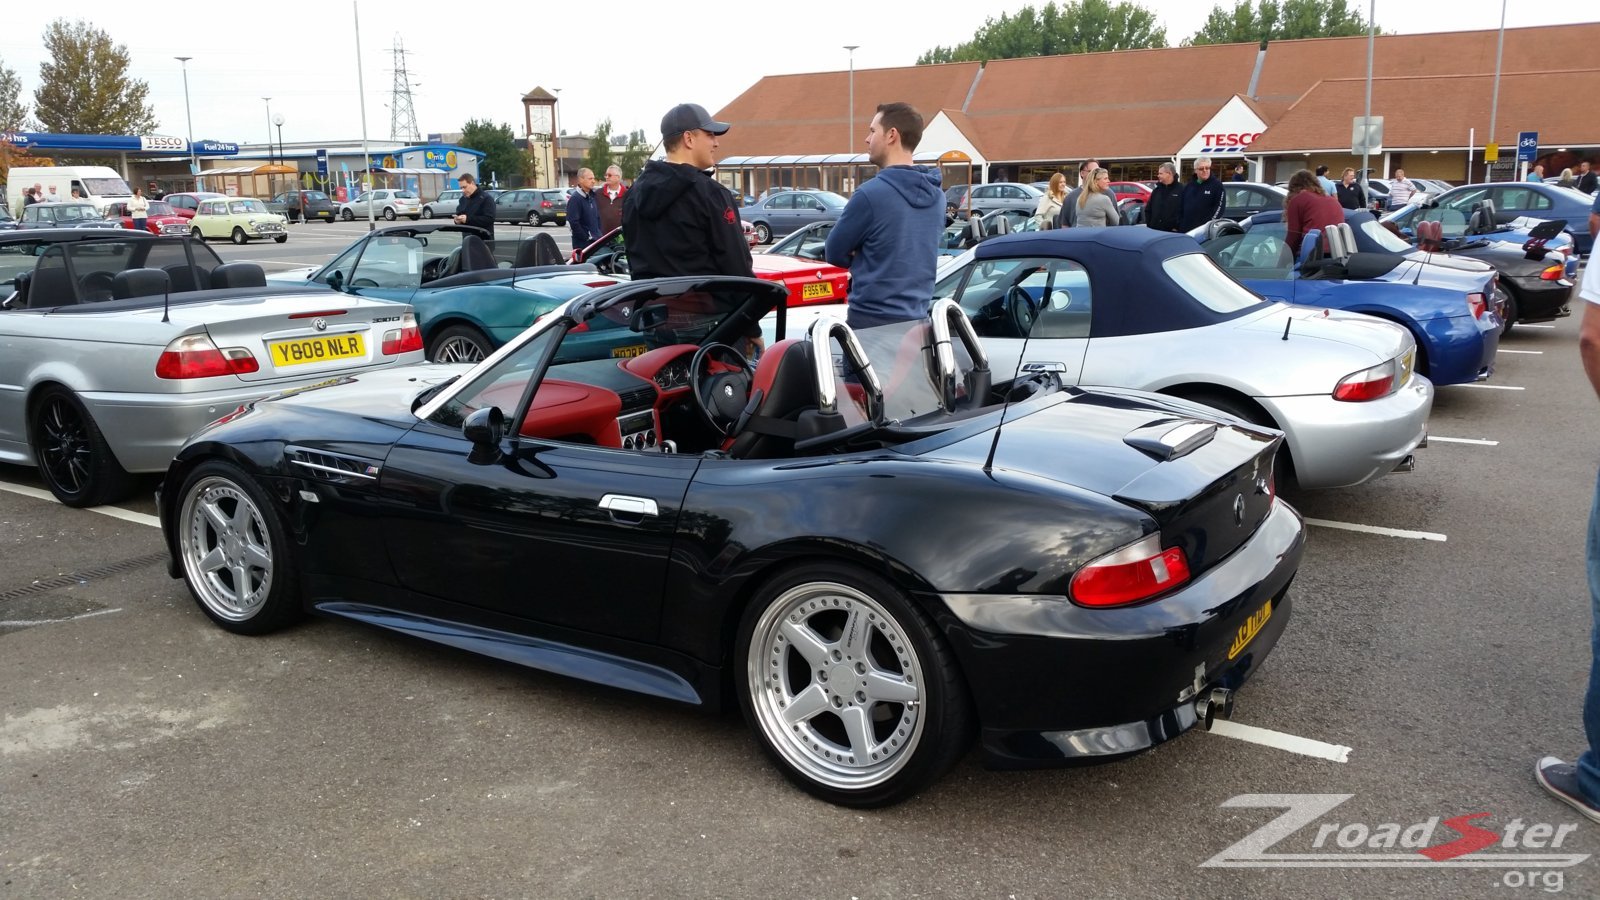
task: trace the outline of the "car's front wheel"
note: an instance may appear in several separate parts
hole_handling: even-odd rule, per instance
[[[424,207],[422,211],[422,217],[430,220],[436,217],[434,211],[431,207]]]
[[[902,801],[947,772],[969,748],[974,727],[971,702],[953,654],[929,618],[892,584],[866,571],[835,563],[816,563],[792,569],[766,584],[743,614],[735,648],[740,706],[768,755],[791,781],[822,800],[854,807],[878,807]]]
[[[236,226],[232,231],[230,236],[231,242],[237,245],[242,245],[248,243],[248,237],[242,227]]]
[[[285,626],[301,616],[292,546],[286,531],[273,513],[270,499],[243,470],[228,462],[213,460],[197,465],[182,482],[175,528],[184,579],[203,612],[220,627],[239,634],[263,634]]]
[[[493,349],[488,338],[479,330],[469,325],[457,324],[442,329],[429,344],[426,357],[430,361],[442,363],[476,363],[491,353]]]
[[[203,232],[197,227],[191,228],[191,235],[194,240],[200,241],[204,241],[205,239]]]
[[[51,387],[44,390],[33,405],[30,432],[36,463],[51,493],[63,504],[72,507],[92,507],[120,499],[127,494],[130,483],[129,475],[118,462],[94,419],[73,392],[64,387]]]
[[[348,222],[353,221],[354,217],[352,210],[347,207],[340,210],[340,217],[343,221]]]
[[[279,235],[274,237],[274,241],[281,244],[287,242],[287,235]]]

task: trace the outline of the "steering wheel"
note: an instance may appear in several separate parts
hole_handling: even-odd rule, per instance
[[[1016,336],[1024,338],[1028,337],[1036,316],[1033,300],[1020,285],[1014,285],[1006,292],[1005,303],[1005,310],[1010,323],[1016,331]]]
[[[725,436],[733,436],[749,402],[754,370],[747,358],[733,347],[720,343],[710,343],[699,348],[690,362],[690,384],[695,403],[704,420],[714,431]],[[712,371],[711,364],[714,357],[719,357],[724,367],[719,371]],[[728,365],[735,367],[729,371]]]

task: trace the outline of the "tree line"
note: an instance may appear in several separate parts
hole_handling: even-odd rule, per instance
[[[520,177],[524,185],[535,184],[540,176],[540,158],[519,141],[509,124],[496,124],[489,120],[471,119],[463,125],[460,145],[486,154],[478,165],[482,178],[496,177],[503,183],[512,175]],[[612,145],[613,123],[608,117],[597,124],[586,153],[580,165],[592,170],[598,178],[603,178],[606,169],[613,164],[620,166],[624,179],[635,179],[648,160],[653,148],[647,143],[643,129],[631,131],[624,146],[619,150]]]
[[[1135,2],[1111,2],[1107,0],[1069,0],[1063,3],[1050,2],[1039,8],[1026,6],[1016,12],[988,18],[969,41],[950,46],[935,46],[917,59],[919,65],[930,64],[1167,47],[1167,34],[1152,11]],[[1344,0],[1237,0],[1229,10],[1215,4],[1201,28],[1180,42],[1180,46],[1233,43],[1266,43],[1270,41],[1307,38],[1366,35],[1368,22]]]

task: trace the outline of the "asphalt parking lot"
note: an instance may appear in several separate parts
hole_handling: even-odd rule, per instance
[[[1481,386],[1440,388],[1417,471],[1341,492],[1283,493],[1310,523],[1288,630],[1261,672],[1241,691],[1235,721],[1351,749],[1343,763],[1199,731],[1125,761],[1095,767],[1022,773],[984,771],[973,756],[923,795],[892,809],[863,813],[818,803],[785,783],[734,715],[708,715],[340,622],[316,620],[266,638],[234,637],[213,626],[166,571],[147,478],[136,501],[91,512],[52,503],[29,468],[0,466],[0,763],[0,897],[348,896],[909,898],[1494,896],[1600,893],[1600,830],[1539,790],[1531,767],[1544,752],[1570,757],[1581,747],[1580,706],[1587,675],[1589,612],[1583,573],[1584,527],[1600,457],[1594,441],[1600,410],[1576,356],[1577,316],[1544,327],[1521,326],[1502,342],[1496,377]],[[294,225],[287,245],[216,246],[221,256],[287,267],[325,260],[366,226]],[[1504,839],[1470,860],[1441,861],[1419,855],[1477,827]],[[1287,809],[1317,805],[1327,811],[1269,843],[1261,830]],[[1291,859],[1249,859],[1251,835],[1259,850]]]

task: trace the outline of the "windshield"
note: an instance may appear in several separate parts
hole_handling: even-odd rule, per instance
[[[325,201],[329,200],[328,195],[319,191],[303,191],[302,195],[305,201]]]
[[[842,209],[848,202],[846,198],[836,193],[830,192],[817,192],[812,195],[821,201],[825,207],[833,209]]]
[[[89,193],[96,196],[130,196],[132,192],[126,181],[120,178],[82,178],[82,183]]]
[[[70,205],[62,204],[55,207],[55,217],[57,221],[76,221],[101,218],[96,214],[94,207],[87,205]]]
[[[1250,308],[1268,302],[1232,278],[1204,253],[1195,252],[1174,256],[1163,262],[1163,268],[1170,278],[1199,302],[1215,312],[1229,314]]]
[[[1357,227],[1374,241],[1382,250],[1401,253],[1408,252],[1413,249],[1409,243],[1396,235],[1379,222],[1369,218],[1359,222]]]
[[[264,213],[268,212],[265,206],[259,200],[251,199],[233,201],[229,203],[229,211],[234,214]]]
[[[165,201],[153,201],[148,204],[147,214],[150,216],[169,215],[174,215],[173,207]]]

